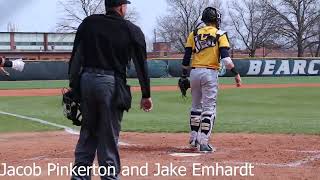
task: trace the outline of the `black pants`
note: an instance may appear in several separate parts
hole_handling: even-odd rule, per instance
[[[123,116],[123,112],[113,106],[112,101],[115,89],[115,80],[114,76],[106,75],[102,75],[94,73],[84,73],[81,78],[81,106],[83,118],[83,124],[81,129],[80,136],[75,152],[75,167],[79,168],[84,166],[87,167],[92,166],[96,154],[97,152],[98,162],[100,167],[103,166],[110,170],[106,173],[110,176],[101,177],[101,179],[119,179],[120,167],[120,160],[118,148],[118,140],[121,126],[120,124]],[[91,176],[81,177],[73,175],[72,179],[83,179],[90,180]],[[115,172],[112,170],[115,169]]]

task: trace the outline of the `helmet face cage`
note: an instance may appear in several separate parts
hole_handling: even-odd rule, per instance
[[[201,20],[206,23],[211,22],[215,22],[217,26],[217,28],[220,28],[221,22],[221,13],[215,8],[211,7],[207,7],[203,12],[202,18]]]
[[[73,124],[77,126],[81,126],[82,119],[82,115],[81,110],[80,103],[78,103],[73,99],[74,97],[72,90],[67,89],[63,89],[62,91],[63,97],[62,99],[63,113],[66,118],[73,121]]]

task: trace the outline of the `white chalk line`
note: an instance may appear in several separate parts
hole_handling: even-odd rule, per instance
[[[314,161],[320,160],[320,154],[316,154],[318,155],[311,156],[301,160],[293,162],[288,164],[289,167],[297,167]]]
[[[286,150],[284,151],[291,152],[305,153],[316,154],[320,154],[320,151],[318,150]]]
[[[170,156],[177,157],[197,157],[203,155],[199,153],[173,153],[171,154],[170,155]]]
[[[80,133],[75,130],[69,127],[62,125],[46,121],[41,119],[30,117],[25,116],[11,113],[0,111],[0,115],[1,114],[9,116],[15,117],[26,120],[35,122],[46,125],[58,128],[63,129],[68,133],[70,134],[77,135]]]
[[[247,163],[249,163],[256,166],[260,166],[277,167],[281,168],[285,167],[294,168],[299,167],[312,162],[315,161],[320,160],[320,151],[316,150],[301,150],[283,149],[285,150],[280,150],[278,151],[292,152],[303,153],[314,154],[316,155],[309,156],[303,159],[288,163],[274,163],[246,162],[229,161],[221,162],[220,163],[224,164],[243,165]],[[173,153],[175,154],[170,154],[171,156],[180,157],[195,157],[200,156],[203,154],[198,155],[197,153]],[[233,148],[229,151],[245,150],[246,149]],[[212,154],[217,154],[217,152],[216,152]],[[185,161],[188,162],[190,161]]]
[[[24,161],[35,161],[40,160],[44,158],[47,158],[47,156],[37,156],[39,157],[35,157],[28,159],[24,159]]]
[[[80,132],[69,127],[62,125],[50,122],[37,118],[29,117],[17,114],[10,113],[6,112],[0,111],[0,114],[10,116],[15,117],[26,120],[39,123],[42,124],[54,127],[62,129],[66,132],[73,135],[80,135]],[[131,144],[123,142],[119,142],[119,145],[122,146],[131,146]]]
[[[276,167],[289,167],[288,164],[281,163],[277,164],[273,163],[266,163],[254,162],[250,162],[248,161],[244,162],[238,161],[240,162],[234,161],[225,161],[220,163],[225,164],[239,165],[250,164],[251,164],[255,166],[261,166]]]
[[[256,166],[261,166],[276,167],[281,168],[285,167],[294,168],[299,167],[312,162],[315,161],[320,160],[320,151],[315,151],[301,150],[303,151],[295,150],[281,150],[283,151],[292,152],[309,153],[314,154],[316,155],[309,156],[303,159],[288,163],[272,163],[254,162],[245,162],[229,161],[219,162],[223,164],[224,164],[243,165],[247,163],[249,163]],[[195,157],[200,156],[203,154],[191,153],[177,153],[173,154],[169,154],[172,156],[181,157]],[[212,154],[216,154],[218,153],[214,153]]]
[[[44,161],[59,160],[66,160],[75,159],[71,157],[61,158],[50,158],[47,156],[38,156],[40,157],[36,157],[27,159],[23,159],[23,161],[33,161],[31,162],[38,161]]]
[[[320,160],[320,154],[318,154],[316,155],[307,157],[307,158],[300,160],[288,163],[269,163],[251,162],[245,162],[227,161],[221,163],[225,164],[229,164],[242,165],[248,163],[253,164],[251,165],[262,166],[277,167],[281,168],[285,167],[294,168],[299,167],[312,162],[315,161]]]

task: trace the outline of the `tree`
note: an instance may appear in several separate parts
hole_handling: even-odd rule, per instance
[[[87,17],[94,14],[101,14],[105,13],[105,0],[63,0],[65,1],[60,0],[59,3],[60,5],[63,9],[65,13],[63,17],[57,26],[58,31],[68,31],[75,32],[83,20]],[[134,22],[138,19],[138,15],[137,11],[133,8],[129,8],[127,14],[125,18]]]
[[[217,7],[221,5],[221,1],[217,0],[213,1],[214,0],[167,0],[169,8],[169,14],[158,18],[157,27],[157,32],[158,36],[161,40],[166,42],[170,42],[175,49],[180,52],[183,52],[185,44],[190,33],[196,28],[200,21],[202,14],[203,10],[207,7],[211,5],[212,6]]]
[[[95,14],[99,14],[104,12],[104,0],[68,0],[64,1],[59,1],[60,6],[64,9],[65,13],[65,14],[60,23],[58,23],[58,30],[61,31],[76,31],[79,25],[85,18],[91,15]]]
[[[305,49],[310,46],[310,40],[318,36],[318,33],[313,33],[315,26],[320,20],[320,5],[319,7],[320,1],[318,0],[264,0],[270,12],[276,13],[279,18],[277,31],[280,35],[288,40],[292,47],[296,46],[298,51],[298,57],[303,57]]]
[[[310,52],[313,57],[320,57],[320,22],[319,20],[317,24],[316,23],[313,30],[312,31],[312,32],[314,35],[315,36],[308,41],[307,46]]]
[[[255,57],[256,52],[257,48],[263,47],[267,45],[272,45],[276,37],[275,31],[276,27],[276,14],[272,12],[268,11],[268,10],[263,1],[259,0],[245,0],[240,3],[236,0],[233,0],[228,6],[230,19],[231,23],[231,28],[234,32],[233,37],[238,39],[246,48],[249,52],[250,57]]]
[[[313,41],[315,49],[316,49],[315,52],[315,57],[320,57],[320,22],[319,20],[317,27],[315,39],[315,41]]]
[[[130,8],[129,6],[126,14],[125,19],[129,20],[134,23],[136,23],[140,17],[138,11],[137,12],[136,8],[130,6]]]

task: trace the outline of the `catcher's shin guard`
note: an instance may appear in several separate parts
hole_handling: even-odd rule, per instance
[[[198,133],[200,129],[201,121],[201,114],[203,113],[199,112],[192,111],[191,113],[190,120],[191,135],[190,139],[190,143],[192,143],[196,141],[198,136]]]
[[[215,121],[215,117],[216,118],[215,114],[208,112],[204,112],[201,117],[201,123],[200,138],[199,143],[204,145],[209,143],[210,138]]]

